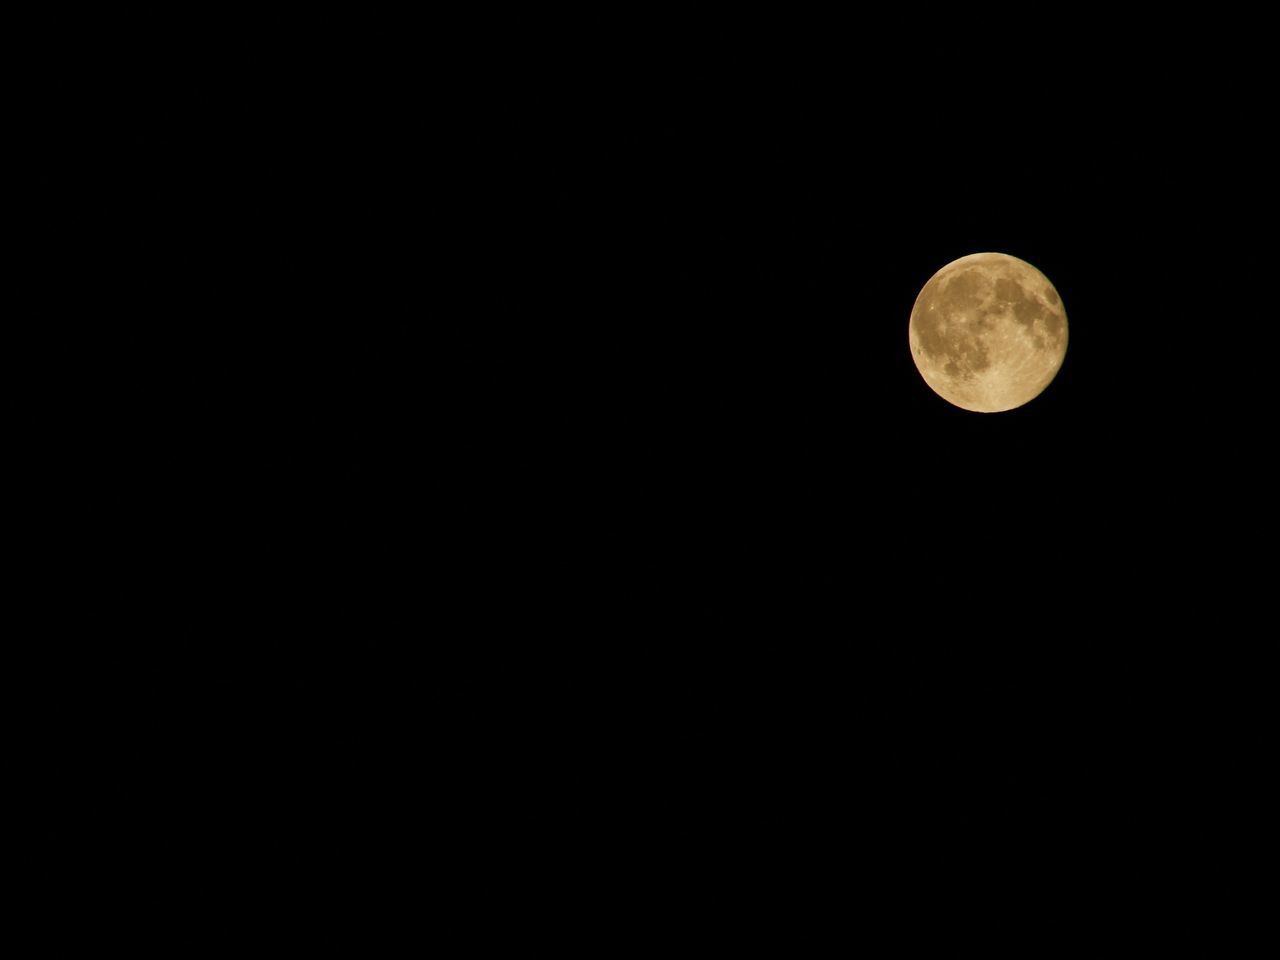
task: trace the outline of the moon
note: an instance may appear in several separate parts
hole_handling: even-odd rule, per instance
[[[909,322],[910,350],[917,369],[932,390],[953,405],[975,412],[1003,412],[1023,405],[1037,397],[1055,377],[1065,357],[1068,335],[1067,318],[1060,296],[1046,277],[1031,264],[1004,253],[975,253],[946,264],[931,277],[917,296]]]

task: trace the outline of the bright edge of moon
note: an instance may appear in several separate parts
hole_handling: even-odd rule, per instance
[[[1023,405],[1038,396],[1055,377],[1065,358],[1068,330],[1065,309],[1053,284],[1033,265],[1003,253],[975,253],[950,262],[935,273],[918,294],[909,321],[909,339],[912,358],[923,379],[934,392],[954,405],[974,412],[1003,412]]]

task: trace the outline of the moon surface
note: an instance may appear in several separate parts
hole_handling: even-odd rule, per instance
[[[1068,335],[1066,312],[1055,288],[1039,270],[1018,258],[1000,253],[976,253],[950,262],[933,275],[917,296],[909,322],[910,350],[917,368],[930,388],[953,405],[975,412],[1000,412],[1022,406],[1040,394],[1055,377],[1065,357]]]

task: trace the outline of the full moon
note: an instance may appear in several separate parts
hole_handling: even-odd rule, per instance
[[[1002,253],[976,253],[956,260],[939,269],[916,297],[909,324],[910,351],[917,368],[931,390],[955,406],[975,412],[1002,412],[1021,406],[1038,396],[1052,382],[1064,359],[1067,346],[1067,319],[1061,299],[1050,281],[1031,264]]]

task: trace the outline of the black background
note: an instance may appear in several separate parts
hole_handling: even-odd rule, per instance
[[[663,25],[633,54],[634,26],[515,20],[465,34],[264,24],[217,41],[192,70],[185,41],[148,67],[44,186],[89,185],[68,230],[90,256],[91,343],[113,358],[76,415],[77,490],[92,640],[68,643],[51,711],[71,743],[49,875],[105,902],[123,891],[142,915],[222,904],[230,917],[356,913],[356,904],[434,924],[465,915],[479,936],[562,926],[616,937],[700,917],[740,928],[849,929],[888,915],[910,936],[942,926],[938,904],[975,916],[1055,917],[1053,929],[1194,904],[1201,910],[1245,910],[1264,624],[1249,614],[1266,584],[1265,445],[1253,344],[1265,324],[1271,198],[1249,25],[1009,19],[998,14],[734,26]],[[985,249],[1021,256],[1053,280],[1069,313],[1070,347],[1060,375],[1034,403],[998,416],[961,412],[928,391],[907,353],[906,323],[917,291],[943,263]]]

